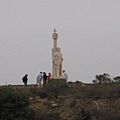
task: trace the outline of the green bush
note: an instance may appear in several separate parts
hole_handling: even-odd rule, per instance
[[[46,90],[49,96],[50,95],[54,95],[52,96],[57,95],[58,96],[59,95],[63,92],[62,91],[68,87],[66,83],[66,80],[64,79],[59,79],[61,80],[57,79],[51,79],[48,83],[47,85],[46,83],[46,87],[45,85],[44,90]]]
[[[0,88],[0,119],[3,120],[26,120],[30,119],[28,120],[33,120],[34,115],[34,111],[30,108],[27,106],[29,106],[29,102],[28,97],[26,94],[21,91],[17,89],[13,89],[8,87],[2,87],[4,88]]]

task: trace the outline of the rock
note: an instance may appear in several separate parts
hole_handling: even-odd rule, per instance
[[[32,101],[33,101],[33,97],[29,97],[29,100]]]
[[[51,104],[55,104],[55,101],[51,101]]]
[[[54,108],[58,107],[58,104],[52,104],[52,108]]]
[[[49,101],[43,101],[44,106],[45,105],[49,105]]]
[[[58,99],[63,99],[65,97],[63,96],[58,96]]]
[[[40,98],[41,97],[38,96],[34,97],[35,100],[40,99]]]
[[[37,103],[41,103],[41,99],[38,99],[34,101]]]

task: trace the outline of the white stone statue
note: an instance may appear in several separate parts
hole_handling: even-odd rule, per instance
[[[62,65],[63,59],[61,51],[60,53],[60,48],[58,47],[56,47],[56,50],[53,55],[53,76],[62,76]]]

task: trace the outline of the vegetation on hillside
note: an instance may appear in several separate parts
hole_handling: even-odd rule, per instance
[[[30,119],[28,120],[33,120],[34,113],[35,113],[32,109],[28,107],[30,103],[29,102],[27,94],[23,93],[24,92],[18,89],[15,89],[7,87],[3,87],[1,88],[0,89],[0,120],[26,120]]]
[[[114,120],[119,120],[120,118],[120,103],[119,105],[120,99],[120,84],[115,83],[109,84],[84,84],[80,82],[78,82],[72,83],[72,82],[65,84],[60,84],[59,82],[53,81],[42,89],[37,89],[36,87],[32,87],[28,90],[31,91],[31,96],[33,96],[33,99],[31,103],[31,106],[39,111],[39,114],[37,114],[37,118],[39,118],[35,120],[38,120],[42,117],[40,116],[44,116],[43,118],[55,120]],[[53,114],[52,118],[46,118],[49,116],[50,117],[51,114]],[[34,97],[37,96],[38,96],[38,98]],[[42,112],[43,110],[43,114]]]
[[[39,88],[35,86],[33,86],[26,88],[15,88],[13,89],[8,87],[6,88],[0,88],[0,105],[2,106],[0,109],[0,119],[2,115],[2,120],[27,120],[28,118],[32,120],[120,120],[120,85],[119,83],[103,84],[84,84],[80,82],[76,82],[74,83],[70,82],[66,84],[65,83],[60,81],[52,80],[52,81],[45,85],[44,88]],[[20,116],[17,119],[16,116]]]
[[[97,75],[95,76],[95,80],[92,81],[95,83],[105,84],[114,83],[120,83],[120,76],[112,77],[110,77],[112,76],[106,73],[103,74]]]

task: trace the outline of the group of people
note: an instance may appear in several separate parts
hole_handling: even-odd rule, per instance
[[[43,79],[43,84],[45,84],[49,81],[51,77],[51,73],[47,73],[49,74],[47,76],[45,72],[40,72],[38,76],[37,75],[37,79],[38,87],[42,87],[41,84],[42,86],[42,81]]]
[[[47,76],[46,72],[40,72],[37,77],[36,81],[38,81],[35,83],[39,85],[37,86],[41,88],[42,86],[42,82],[43,80],[43,85],[47,83],[51,78],[51,73],[47,73],[49,74]],[[24,84],[24,87],[27,87],[28,75],[29,74],[25,74],[22,79]],[[68,79],[68,75],[65,71],[64,69],[63,71],[63,75],[67,82]]]

